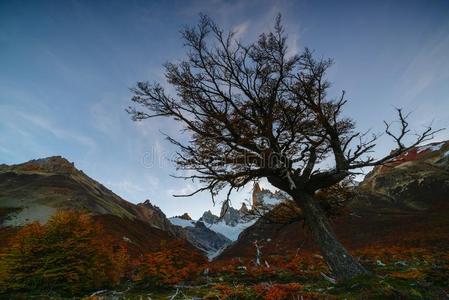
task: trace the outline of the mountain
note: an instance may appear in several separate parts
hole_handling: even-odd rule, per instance
[[[260,187],[259,183],[255,183],[253,190],[252,197],[252,209],[256,209],[266,211],[270,210],[285,200],[289,198],[287,194],[281,191],[275,191],[274,193],[267,189],[264,189]]]
[[[131,243],[141,250],[151,249],[154,245],[158,246],[162,240],[171,240],[177,238],[185,239],[202,252],[206,254],[213,254],[230,243],[229,239],[209,229],[203,223],[198,222],[191,226],[177,226],[168,220],[162,211],[148,200],[136,205],[124,200],[114,193],[76,168],[74,164],[59,156],[33,160],[22,164],[12,165],[0,165],[0,223],[1,231],[6,234],[10,227],[16,227],[35,221],[45,222],[59,209],[67,209],[84,211],[95,216],[98,221],[104,224],[107,230]],[[190,216],[186,214],[178,218],[189,221]]]
[[[15,227],[34,221],[46,221],[57,209],[72,209],[85,211],[93,215],[111,233],[129,242],[134,248],[133,252],[140,253],[159,245],[161,241],[182,238],[211,258],[226,259],[237,257],[252,257],[254,253],[254,241],[258,242],[264,254],[282,254],[290,251],[309,250],[316,249],[313,241],[302,222],[295,219],[280,222],[279,218],[298,215],[299,209],[290,201],[285,193],[266,190],[255,183],[250,205],[243,204],[238,210],[224,202],[218,216],[209,211],[204,212],[200,220],[192,220],[188,214],[170,218],[148,200],[136,205],[126,201],[76,168],[74,164],[59,156],[55,156],[15,165],[0,165],[0,247],[4,246],[5,237],[14,233]],[[347,205],[346,209],[332,219],[336,233],[340,240],[351,249],[374,244],[402,244],[431,243],[430,239],[439,240],[449,236],[449,142],[440,142],[414,148],[386,165],[374,168],[363,181],[353,187],[355,196]]]
[[[0,165],[0,236],[5,237],[13,233],[17,227],[35,221],[46,222],[50,216],[60,209],[83,211],[92,215],[105,229],[108,233],[126,241],[130,244],[131,252],[140,253],[159,247],[161,241],[169,241],[185,237],[185,233],[181,232],[170,223],[163,212],[156,206],[152,205],[149,200],[136,205],[126,201],[76,168],[74,164],[59,156],[55,156],[46,158],[33,160],[25,163],[14,165]]]
[[[231,241],[225,236],[219,233],[212,230],[201,221],[195,221],[191,219],[187,219],[180,217],[173,217],[168,219],[176,229],[177,227],[180,232],[183,232],[183,234],[188,241],[197,248],[204,252],[209,258],[213,258],[215,255],[231,243]]]
[[[240,233],[245,229],[253,224],[254,224],[255,220],[254,216],[243,212],[242,209],[238,210],[228,205],[228,203],[224,202],[221,209],[220,216],[213,215],[210,211],[205,212],[199,221],[204,222],[207,227],[211,230],[221,234],[226,237],[231,241],[237,240]]]
[[[152,226],[168,232],[173,232],[173,228],[170,223],[166,216],[158,206],[151,204],[150,200],[146,200],[142,203],[138,203],[136,207],[134,207],[135,215],[137,219],[146,221],[152,225]]]
[[[360,191],[370,196],[371,199],[376,199],[387,205],[401,206],[405,208],[420,209],[427,209],[433,204],[434,200],[445,198],[449,191],[449,141],[444,141],[413,148],[386,165],[375,167],[365,178],[359,187]],[[361,197],[362,205],[366,205],[367,197]]]
[[[335,231],[341,242],[351,250],[363,247],[390,246],[423,247],[447,247],[449,239],[449,141],[444,141],[414,148],[384,166],[375,167],[360,184],[353,187],[354,197],[340,214],[331,219]],[[316,246],[310,233],[301,220],[277,221],[278,216],[284,216],[290,213],[296,216],[300,209],[289,207],[289,202],[283,202],[284,205],[276,205],[267,216],[275,216],[274,220],[270,217],[258,219],[253,226],[249,227],[241,233],[237,241],[224,250],[216,259],[223,260],[237,258],[252,258],[255,254],[255,240],[262,249],[262,255],[284,255],[289,252],[297,253],[301,251],[317,251]],[[264,197],[274,197],[274,193],[266,191],[261,194],[262,189],[258,188],[257,194],[253,196],[253,203]]]
[[[180,216],[169,218],[172,225],[183,228],[187,233],[186,238],[196,247],[205,251],[210,259],[214,258],[240,237],[241,232],[250,227],[264,214],[280,203],[285,200],[285,195],[279,192],[272,194],[269,190],[261,189],[257,182],[253,188],[252,203],[250,208],[243,202],[240,209],[236,209],[231,206],[225,201],[222,205],[219,216],[215,215],[209,210],[203,213],[202,217],[197,220],[193,220],[186,214]]]
[[[125,219],[142,221],[162,230],[169,230],[170,222],[164,221],[165,216],[158,208],[151,205],[148,201],[137,206],[124,200],[102,185],[89,177],[81,171],[75,168],[74,164],[59,156],[48,157],[48,158],[33,160],[22,164],[12,165],[0,165],[0,201],[2,209],[10,212],[3,216],[2,226],[19,226],[34,221],[40,221],[44,222],[58,209],[73,209],[87,212],[96,215],[113,215]]]
[[[220,217],[215,215],[209,210],[205,212],[199,220],[193,220],[186,214],[170,218],[168,219],[174,227],[181,228],[186,233],[186,237],[189,242],[205,252],[210,259],[212,259],[238,238],[240,232],[254,223],[244,212],[247,212],[246,206],[242,206],[240,211],[228,206],[226,202],[222,205]]]

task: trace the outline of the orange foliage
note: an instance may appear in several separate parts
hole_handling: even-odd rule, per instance
[[[258,295],[263,297],[264,300],[280,300],[295,299],[294,297],[302,290],[302,286],[298,283],[278,284],[271,285],[271,284],[262,283],[254,286],[253,288]]]
[[[433,262],[434,258],[434,253],[433,253],[427,249],[421,248],[416,248],[410,247],[406,248],[402,247],[390,247],[386,248],[378,247],[367,247],[355,251],[356,256],[359,256],[363,259],[370,259],[374,260],[377,259],[381,259],[385,263],[393,263],[402,260],[410,260],[419,259],[424,260],[429,262]]]
[[[201,272],[203,263],[205,263],[205,258],[196,252],[192,252],[185,241],[181,240],[177,240],[170,243],[163,242],[159,251],[145,255],[141,260],[136,263],[139,270],[137,274],[134,278],[135,281],[145,280],[157,286],[171,285],[179,283],[188,279],[192,279]]]
[[[327,271],[327,266],[323,258],[319,255],[314,255],[311,253],[303,253],[300,255],[295,254],[291,255],[287,255],[284,257],[274,257],[270,258],[271,264],[272,267],[280,270],[292,272],[294,274],[307,276],[316,275],[323,271]]]
[[[101,227],[95,223],[90,216],[76,212],[62,211],[57,213],[44,225],[35,222],[22,228],[10,241],[10,246],[1,261],[0,274],[0,287],[5,290],[16,291],[46,291],[51,290],[70,294],[74,294],[115,284],[119,282],[123,276],[128,261],[126,249],[122,243],[114,241],[105,235]]]
[[[39,171],[43,168],[37,164],[29,163],[28,164],[21,166],[20,170],[21,169],[23,171]]]
[[[244,289],[242,285],[238,285],[230,286],[226,284],[215,284],[212,289],[218,291],[219,295],[219,299],[242,299],[245,292]]]

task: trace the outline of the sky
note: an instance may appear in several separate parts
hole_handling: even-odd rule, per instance
[[[266,0],[226,1],[16,1],[0,0],[0,163],[12,164],[54,155],[60,155],[75,163],[77,167],[128,201],[138,203],[148,199],[170,216],[187,212],[196,219],[207,209],[219,213],[220,205],[214,205],[207,193],[188,198],[174,198],[173,194],[191,192],[197,187],[196,183],[173,178],[169,174],[178,174],[170,160],[175,150],[162,136],[161,131],[179,137],[179,126],[167,119],[155,119],[137,123],[131,121],[125,110],[132,95],[129,90],[137,81],[164,82],[163,63],[184,59],[185,52],[179,31],[183,26],[197,23],[200,13],[208,14],[225,29],[237,31],[243,41],[253,42],[259,34],[272,28],[276,14],[281,13],[288,38],[289,52],[298,52],[309,46],[319,56],[334,58],[335,64],[328,73],[335,95],[344,88],[349,100],[344,114],[353,117],[361,130],[382,131],[383,121],[394,118],[394,107],[401,107],[412,112],[411,126],[418,129],[431,121],[436,128],[449,127],[449,0],[366,1],[270,1]],[[250,197],[251,185],[232,196],[234,207]],[[392,143],[386,139],[379,142],[375,155],[381,156],[391,149]],[[437,135],[436,140],[449,139],[447,130]]]

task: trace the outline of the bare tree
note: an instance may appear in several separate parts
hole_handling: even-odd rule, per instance
[[[182,33],[187,49],[187,57],[183,62],[165,64],[167,82],[176,89],[175,95],[169,95],[159,83],[137,82],[132,100],[138,106],[126,109],[135,121],[156,117],[169,117],[181,123],[188,135],[189,141],[184,143],[167,136],[168,140],[179,147],[176,162],[178,169],[188,170],[191,175],[178,177],[198,181],[203,186],[186,197],[202,191],[210,191],[213,199],[221,189],[227,188],[228,200],[231,191],[242,187],[253,180],[265,177],[272,185],[289,194],[299,207],[325,259],[337,279],[345,279],[366,273],[365,269],[353,258],[337,239],[325,214],[314,198],[315,191],[337,184],[360,168],[384,164],[422,142],[432,138],[436,131],[429,127],[415,137],[414,141],[405,146],[405,141],[411,134],[406,115],[399,108],[398,134],[394,134],[393,123],[386,123],[386,133],[395,140],[398,147],[387,156],[377,159],[370,155],[379,136],[356,131],[353,119],[342,117],[342,109],[347,101],[344,90],[335,100],[327,95],[330,84],[325,78],[326,71],[333,64],[331,60],[316,59],[308,48],[298,55],[288,55],[285,34],[278,16],[273,32],[260,35],[255,43],[246,45],[236,40],[234,32],[226,33],[206,16],[202,16],[198,26],[185,28]],[[320,170],[325,159],[334,161],[332,169]]]

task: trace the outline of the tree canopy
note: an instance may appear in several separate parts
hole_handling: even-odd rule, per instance
[[[178,147],[176,163],[178,168],[189,172],[180,178],[197,180],[202,186],[187,197],[202,191],[210,191],[213,199],[223,188],[228,187],[227,201],[232,190],[241,188],[253,180],[265,178],[274,186],[288,193],[300,209],[308,226],[312,232],[328,265],[338,278],[345,280],[367,272],[338,241],[322,208],[317,204],[315,192],[335,185],[362,168],[384,164],[417,145],[432,138],[437,131],[428,126],[420,133],[412,133],[408,120],[409,115],[397,108],[398,121],[391,123],[385,122],[384,134],[392,138],[397,147],[384,157],[376,158],[372,155],[380,134],[358,131],[354,119],[343,116],[343,108],[347,102],[345,90],[335,97],[329,95],[330,82],[326,78],[326,73],[333,60],[316,58],[311,50],[307,49],[298,54],[290,54],[280,16],[277,17],[273,31],[259,36],[256,42],[247,45],[237,40],[234,32],[226,33],[207,16],[202,16],[197,27],[187,27],[181,32],[187,48],[187,58],[179,63],[166,63],[165,75],[168,82],[175,90],[174,94],[167,93],[160,83],[138,82],[131,100],[138,106],[126,109],[135,121],[158,117],[169,117],[181,123],[190,138],[186,144],[167,135],[168,140]],[[324,161],[333,161],[332,168],[322,169]]]
[[[399,154],[431,138],[436,131],[427,126],[408,146],[404,142],[410,131],[406,113],[397,108],[399,118],[398,133],[394,133],[393,123],[386,123],[385,133],[394,139],[398,147],[387,156],[377,159],[371,155],[379,135],[356,130],[354,119],[342,115],[343,108],[347,101],[345,91],[333,99],[328,93],[330,83],[326,79],[326,72],[332,64],[332,60],[315,58],[312,51],[306,48],[302,53],[289,55],[280,15],[276,20],[274,32],[260,35],[256,43],[246,45],[235,39],[235,32],[226,33],[206,16],[202,16],[198,26],[185,28],[182,33],[187,49],[187,59],[178,63],[165,64],[167,82],[176,90],[176,95],[168,95],[160,83],[138,82],[132,99],[138,106],[127,109],[135,121],[161,116],[171,117],[180,123],[192,137],[188,144],[166,137],[180,149],[176,161],[178,168],[196,171],[185,178],[198,180],[204,185],[194,193],[209,190],[214,197],[223,187],[240,188],[252,180],[264,177],[282,177],[287,180],[289,189],[300,187],[311,192],[335,184],[358,169],[385,163]],[[334,168],[322,171],[319,164],[330,157],[334,160]]]

